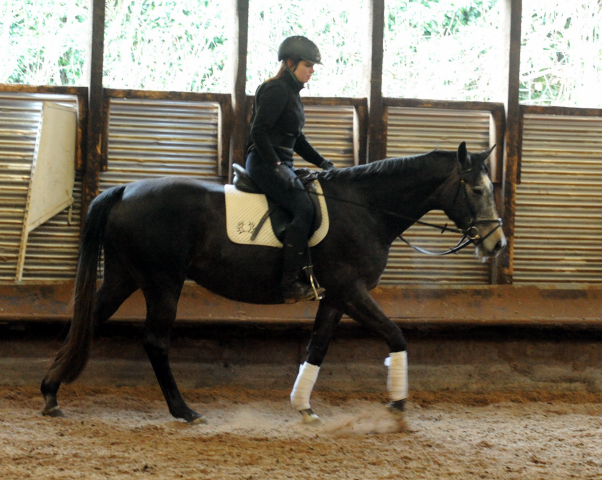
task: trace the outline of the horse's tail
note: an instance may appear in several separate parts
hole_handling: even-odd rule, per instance
[[[97,276],[105,234],[105,230],[111,208],[121,200],[125,186],[116,186],[104,192],[91,202],[86,218],[81,240],[75,285],[74,302],[74,313],[68,335],[48,373],[45,381],[72,383],[82,372],[88,361],[93,330]]]

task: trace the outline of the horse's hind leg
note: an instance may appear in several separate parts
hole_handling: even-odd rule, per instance
[[[302,414],[304,423],[312,423],[318,420],[318,416],[313,413],[309,402],[312,390],[317,378],[321,364],[325,356],[335,328],[342,316],[343,312],[326,304],[323,300],[319,306],[307,351],[308,353],[306,361],[301,367],[291,394],[291,402],[294,408]]]
[[[95,302],[94,323],[96,327],[110,318],[118,309],[121,305],[138,287],[136,283],[116,257],[107,252],[105,255],[105,267],[103,280],[99,289],[96,294]],[[46,378],[42,381],[41,390],[45,401],[45,405],[42,414],[48,416],[59,417],[63,415],[57,401],[57,394],[61,384],[58,382],[51,381]]]
[[[143,342],[146,351],[168,406],[170,413],[177,418],[181,418],[190,423],[205,423],[204,417],[188,407],[180,393],[172,372],[169,361],[170,334],[176,317],[177,305],[184,280],[177,286],[168,281],[152,287],[144,286],[143,290],[147,306],[147,316]]]

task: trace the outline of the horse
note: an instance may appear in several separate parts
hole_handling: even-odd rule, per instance
[[[267,246],[240,245],[229,240],[226,231],[225,189],[223,185],[190,178],[165,177],[157,179],[142,180],[108,189],[91,201],[82,233],[75,284],[72,319],[66,339],[41,384],[45,416],[65,416],[56,401],[60,384],[74,382],[87,364],[94,330],[113,315],[124,301],[138,289],[142,290],[147,310],[142,342],[172,416],[190,423],[206,423],[205,417],[188,407],[179,390],[168,361],[170,333],[176,319],[177,304],[185,279],[191,279],[203,287],[228,299],[253,304],[273,304],[284,303],[280,284],[282,261],[280,249]],[[307,422],[318,419],[310,407],[309,397],[336,327],[344,313],[384,340],[390,351],[387,386],[392,408],[401,411],[408,395],[406,341],[401,329],[387,317],[368,292],[378,285],[393,241],[425,214],[434,209],[442,210],[475,246],[478,258],[494,257],[505,247],[506,242],[496,210],[492,185],[485,162],[493,149],[470,154],[464,142],[455,151],[437,150],[410,157],[386,159],[367,164],[316,173],[326,199],[330,226],[325,238],[311,249],[314,273],[325,292],[319,303],[304,363],[291,393],[291,402]],[[104,250],[104,273],[101,285],[97,290],[97,274]]]

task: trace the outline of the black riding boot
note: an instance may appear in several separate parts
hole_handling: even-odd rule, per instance
[[[303,270],[306,266],[305,253],[307,246],[307,238],[294,227],[288,227],[285,233],[283,245],[283,269],[282,286],[284,299],[285,303],[294,303],[303,300],[312,300],[316,299],[316,293],[313,287],[307,280],[307,276]],[[317,286],[316,290],[319,296],[325,290]]]

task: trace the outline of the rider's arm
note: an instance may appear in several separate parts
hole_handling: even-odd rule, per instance
[[[326,169],[335,168],[333,164],[328,160],[318,153],[312,145],[308,141],[302,132],[298,137],[294,146],[294,151],[307,161],[321,168]]]

